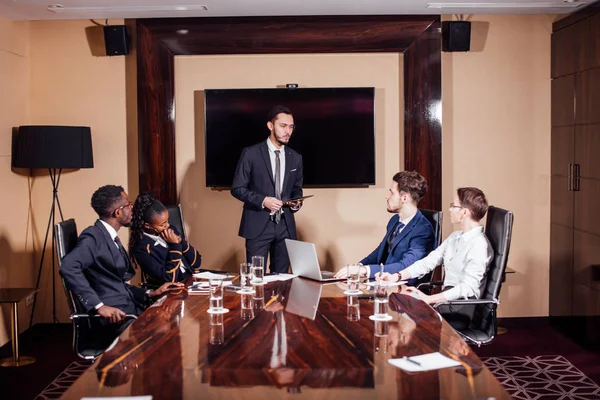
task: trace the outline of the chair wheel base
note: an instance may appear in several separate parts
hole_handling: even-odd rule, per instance
[[[18,361],[15,361],[12,357],[10,358],[1,359],[0,362],[0,366],[3,367],[19,367],[32,364],[37,360],[33,357],[25,356],[21,356]]]

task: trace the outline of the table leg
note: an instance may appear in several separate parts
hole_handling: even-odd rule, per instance
[[[18,309],[18,303],[14,302],[16,303],[12,303],[11,325],[12,329],[11,333],[12,347],[12,351],[13,353],[12,358],[7,358],[0,360],[0,366],[5,367],[17,367],[31,364],[35,362],[35,358],[26,356],[19,357],[19,344]]]

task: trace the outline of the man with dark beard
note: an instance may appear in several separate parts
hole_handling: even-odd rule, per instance
[[[246,239],[246,258],[249,263],[252,256],[262,256],[266,259],[270,252],[270,272],[283,273],[288,272],[289,260],[285,244],[285,238],[297,239],[294,214],[301,207],[301,202],[292,200],[302,197],[303,171],[302,156],[287,146],[294,129],[294,121],[291,111],[283,106],[276,106],[269,112],[267,127],[271,134],[266,140],[243,150],[238,163],[231,190],[233,196],[244,203],[239,235]]]
[[[115,336],[121,333],[132,320],[124,321],[127,314],[139,315],[149,303],[151,298],[156,298],[171,290],[183,287],[182,283],[168,283],[153,291],[148,291],[131,285],[127,282],[136,274],[117,234],[119,228],[130,226],[132,214],[132,204],[122,186],[107,185],[96,190],[91,199],[91,206],[99,217],[95,224],[85,229],[78,238],[77,246],[63,259],[60,269],[60,273],[64,280],[65,284],[85,311],[91,314],[96,313],[100,315],[108,336]]]

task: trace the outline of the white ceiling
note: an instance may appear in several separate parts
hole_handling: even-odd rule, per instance
[[[545,13],[558,14],[574,12],[594,0],[439,0],[0,0],[0,15],[13,20],[91,19],[120,18],[198,17],[239,16],[321,15],[346,15],[393,14],[485,14],[496,13],[519,14],[538,14]],[[62,12],[50,12],[47,8],[53,4],[59,4],[63,6]],[[432,4],[443,4],[442,8],[427,7]],[[208,10],[190,8],[206,5]]]

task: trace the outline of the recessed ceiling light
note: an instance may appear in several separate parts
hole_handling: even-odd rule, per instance
[[[102,6],[94,7],[69,7],[59,4],[52,4],[47,6],[47,10],[54,13],[103,13],[103,14],[112,12],[116,13],[123,12],[151,12],[174,11],[207,11],[209,6],[203,5],[172,5],[150,6],[112,6],[100,7]]]

